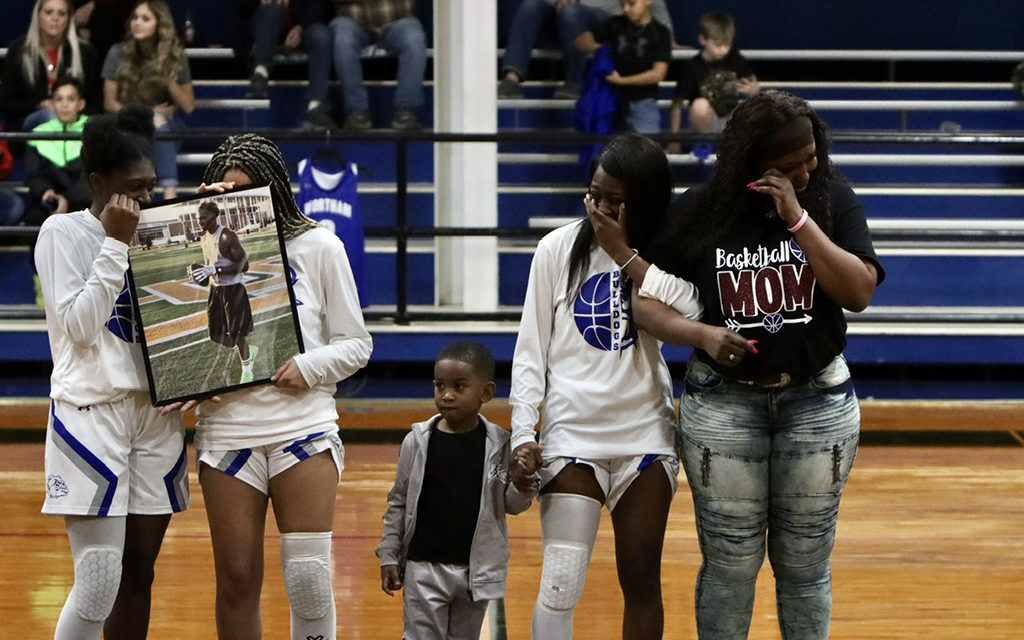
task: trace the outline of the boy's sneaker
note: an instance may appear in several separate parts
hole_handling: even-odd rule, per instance
[[[347,114],[343,126],[346,131],[365,131],[372,128],[372,120],[368,111],[358,110]]]
[[[391,125],[392,129],[403,131],[413,131],[420,130],[422,127],[416,116],[415,109],[409,106],[396,106],[394,116]]]
[[[567,83],[564,83],[555,89],[554,94],[554,98],[559,99],[565,99],[578,100],[582,91],[579,86]]]
[[[268,99],[268,78],[260,73],[255,73],[251,76],[248,89],[245,95],[247,99]]]
[[[303,129],[337,129],[337,125],[334,121],[330,114],[330,106],[324,102],[311,109],[307,110],[302,125]]]
[[[512,78],[506,77],[499,82],[497,92],[498,98],[513,99],[522,98],[523,94],[520,82]]]

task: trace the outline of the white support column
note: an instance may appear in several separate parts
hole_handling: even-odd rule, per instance
[[[441,132],[492,133],[497,130],[496,91],[497,10],[495,2],[488,0],[434,0],[434,130]],[[493,143],[437,143],[435,147],[435,221],[438,226],[493,227],[497,225],[497,145]],[[497,239],[493,237],[438,238],[435,244],[436,302],[442,305],[459,305],[467,310],[482,311],[496,310],[498,301],[498,272]]]

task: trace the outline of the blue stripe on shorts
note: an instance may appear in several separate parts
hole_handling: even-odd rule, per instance
[[[184,496],[182,491],[183,479],[187,472],[186,451],[183,445],[181,453],[171,470],[163,478],[173,512],[178,512],[185,509],[184,502]]]
[[[284,452],[293,454],[300,461],[309,458],[312,452],[306,445],[315,439],[321,436],[324,432],[311,434],[300,440],[295,441],[283,448]]]
[[[93,501],[93,508],[98,516],[107,516],[117,487],[118,479],[115,473],[101,460],[70,433],[62,421],[56,416],[55,403],[51,401],[51,414],[54,433],[61,439],[55,442],[59,447],[83,473],[91,478],[98,486],[96,496]],[[105,480],[106,491],[103,490]],[[99,495],[103,492],[102,499]]]

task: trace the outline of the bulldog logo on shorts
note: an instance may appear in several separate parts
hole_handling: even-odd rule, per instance
[[[47,494],[49,498],[56,499],[61,498],[69,494],[69,490],[66,484],[59,475],[51,475],[47,477]]]

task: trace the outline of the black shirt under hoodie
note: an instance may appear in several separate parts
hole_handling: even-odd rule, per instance
[[[444,432],[437,428],[439,417],[432,426],[429,439],[422,487],[417,507],[416,525],[410,545],[408,558],[417,561],[457,564],[469,564],[470,551],[479,515],[482,488],[486,438],[486,431],[480,423],[471,431],[457,434]]]

